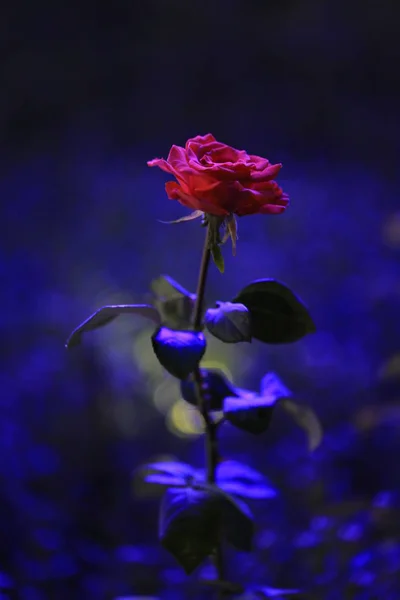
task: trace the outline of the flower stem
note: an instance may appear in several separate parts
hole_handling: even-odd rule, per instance
[[[207,475],[207,482],[213,484],[216,480],[216,470],[218,461],[217,438],[217,426],[212,420],[209,413],[207,405],[207,391],[205,388],[203,379],[199,366],[194,371],[194,377],[199,410],[205,422],[205,439],[206,453]],[[202,330],[204,298],[206,283],[211,254],[209,246],[209,233],[207,227],[197,286],[196,299],[193,316],[193,326],[195,330]],[[223,580],[224,576],[223,569],[223,561],[221,545],[219,543],[215,550],[214,559],[218,580]]]
[[[199,274],[196,295],[196,300],[194,309],[193,326],[195,330],[200,330],[202,327],[202,322],[204,298],[207,277],[211,254],[208,238],[208,227],[207,227]]]
[[[203,380],[201,373],[200,368],[195,368],[194,375],[198,404],[198,408],[205,422],[206,448],[207,480],[210,484],[215,482],[215,473],[217,460],[216,443],[216,428],[210,417],[206,403],[205,392]],[[195,330],[201,330],[202,326],[204,299],[206,283],[211,254],[208,239],[208,227],[207,227],[198,280],[193,318],[193,326]]]

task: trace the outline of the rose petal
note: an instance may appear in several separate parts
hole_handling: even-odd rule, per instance
[[[240,199],[236,201],[237,207],[236,214],[239,216],[261,213],[278,214],[286,208],[289,202],[288,196],[282,192],[281,188],[273,181],[254,185],[260,189],[243,188],[240,193],[241,195]],[[280,208],[271,208],[275,206]]]
[[[237,163],[233,164],[227,163],[220,163],[216,165],[211,165],[203,164],[194,160],[189,159],[188,163],[192,170],[221,181],[237,181],[250,180],[251,175],[251,171],[250,167],[242,163]]]
[[[154,159],[146,162],[149,167],[158,167],[162,169],[163,171],[174,174],[172,167],[171,167],[165,159],[160,158],[156,158]]]
[[[171,181],[165,184],[165,187],[168,198],[172,200],[178,200],[182,205],[186,206],[195,210],[202,210],[198,201],[191,195],[186,193],[178,183]]]
[[[205,144],[194,142],[191,139],[186,145],[185,150],[189,159],[189,157],[199,160],[205,155],[208,154],[214,150],[220,149],[224,147],[224,145],[216,141]]]
[[[180,179],[186,179],[186,175],[188,175],[192,172],[188,164],[186,157],[185,149],[179,146],[173,145],[170,150],[167,161],[175,173],[179,174]]]
[[[279,163],[277,164],[268,166],[262,170],[257,170],[252,172],[250,178],[252,182],[262,182],[271,180],[275,178],[279,173],[283,165]]]
[[[203,135],[198,135],[193,138],[189,139],[186,143],[185,148],[187,150],[190,144],[193,143],[197,143],[203,146],[212,142],[216,142],[216,140],[214,136],[210,133]]]
[[[271,163],[270,162],[269,160],[256,155],[249,155],[249,159],[252,164],[253,165],[254,165],[255,170],[261,171],[269,167]]]
[[[280,214],[286,210],[288,203],[288,202],[284,205],[277,205],[267,204],[261,207],[259,211],[260,214]]]
[[[187,144],[186,152],[188,164],[192,164],[192,166],[197,166],[201,165],[206,156],[209,156],[211,152],[223,148],[224,146],[218,142],[214,142],[204,145],[196,143],[191,142]]]
[[[174,200],[178,200],[183,205],[190,208],[218,216],[225,216],[228,212],[210,203],[205,199],[198,198],[193,195],[185,193],[181,186],[175,182],[167,182],[165,186],[168,198]]]
[[[179,171],[171,164],[164,159],[157,158],[147,162],[148,166],[153,167],[155,166],[160,168],[164,171],[173,175],[178,181],[182,186],[183,190],[187,193],[190,191],[186,183],[184,175]]]

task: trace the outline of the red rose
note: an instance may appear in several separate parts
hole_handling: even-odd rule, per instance
[[[158,158],[148,162],[148,166],[157,166],[174,176],[178,182],[172,181],[166,183],[167,196],[194,210],[222,217],[232,214],[241,216],[259,213],[266,214],[278,214],[284,211],[289,203],[289,198],[274,180],[281,168],[281,164],[272,165],[268,160],[255,155],[251,155],[216,141],[212,134],[190,138],[186,143],[185,148],[173,145],[166,160]]]

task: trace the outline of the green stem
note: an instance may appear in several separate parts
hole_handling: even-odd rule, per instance
[[[217,438],[217,426],[212,420],[208,411],[206,396],[202,375],[199,366],[194,370],[194,377],[198,403],[198,408],[205,422],[205,441],[206,451],[207,483],[215,483],[216,479],[216,470],[218,461]],[[200,331],[203,326],[203,315],[204,299],[206,283],[211,254],[209,246],[209,235],[207,227],[198,281],[196,296],[196,301],[193,316],[193,329]],[[223,580],[224,576],[223,569],[223,561],[221,544],[219,544],[215,550],[215,565],[217,572],[218,580]],[[224,594],[220,594],[221,599]]]

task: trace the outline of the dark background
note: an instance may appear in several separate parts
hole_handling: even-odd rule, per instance
[[[163,172],[147,169],[146,161],[197,134],[213,133],[219,140],[284,164],[280,183],[292,200],[284,216],[240,219],[237,258],[225,248],[226,274],[211,270],[207,300],[230,299],[248,280],[274,276],[292,287],[308,304],[319,332],[291,346],[269,347],[257,343],[229,348],[211,339],[205,365],[222,367],[238,385],[256,389],[263,373],[272,369],[319,414],[326,432],[323,446],[310,456],[302,433],[278,412],[268,435],[259,439],[225,428],[221,440],[222,454],[257,466],[282,491],[278,500],[253,506],[259,526],[254,556],[228,554],[231,576],[239,581],[305,589],[310,599],[399,599],[400,593],[399,461],[400,297],[398,163],[400,144],[399,10],[395,1],[327,0],[183,0],[30,2],[6,2],[0,12],[0,119],[1,277],[0,512],[1,527],[0,556],[2,597],[29,600],[111,599],[134,596],[195,599],[203,597],[195,576],[188,579],[157,543],[157,495],[149,499],[140,483],[132,484],[132,470],[147,459],[172,455],[200,466],[203,458],[197,423],[180,400],[177,385],[157,364],[150,345],[151,326],[141,320],[124,318],[85,339],[83,347],[67,354],[63,343],[73,327],[102,304],[142,301],[153,278],[166,272],[194,291],[203,232],[195,223],[167,227],[157,221],[181,217],[186,210],[165,198]]]

